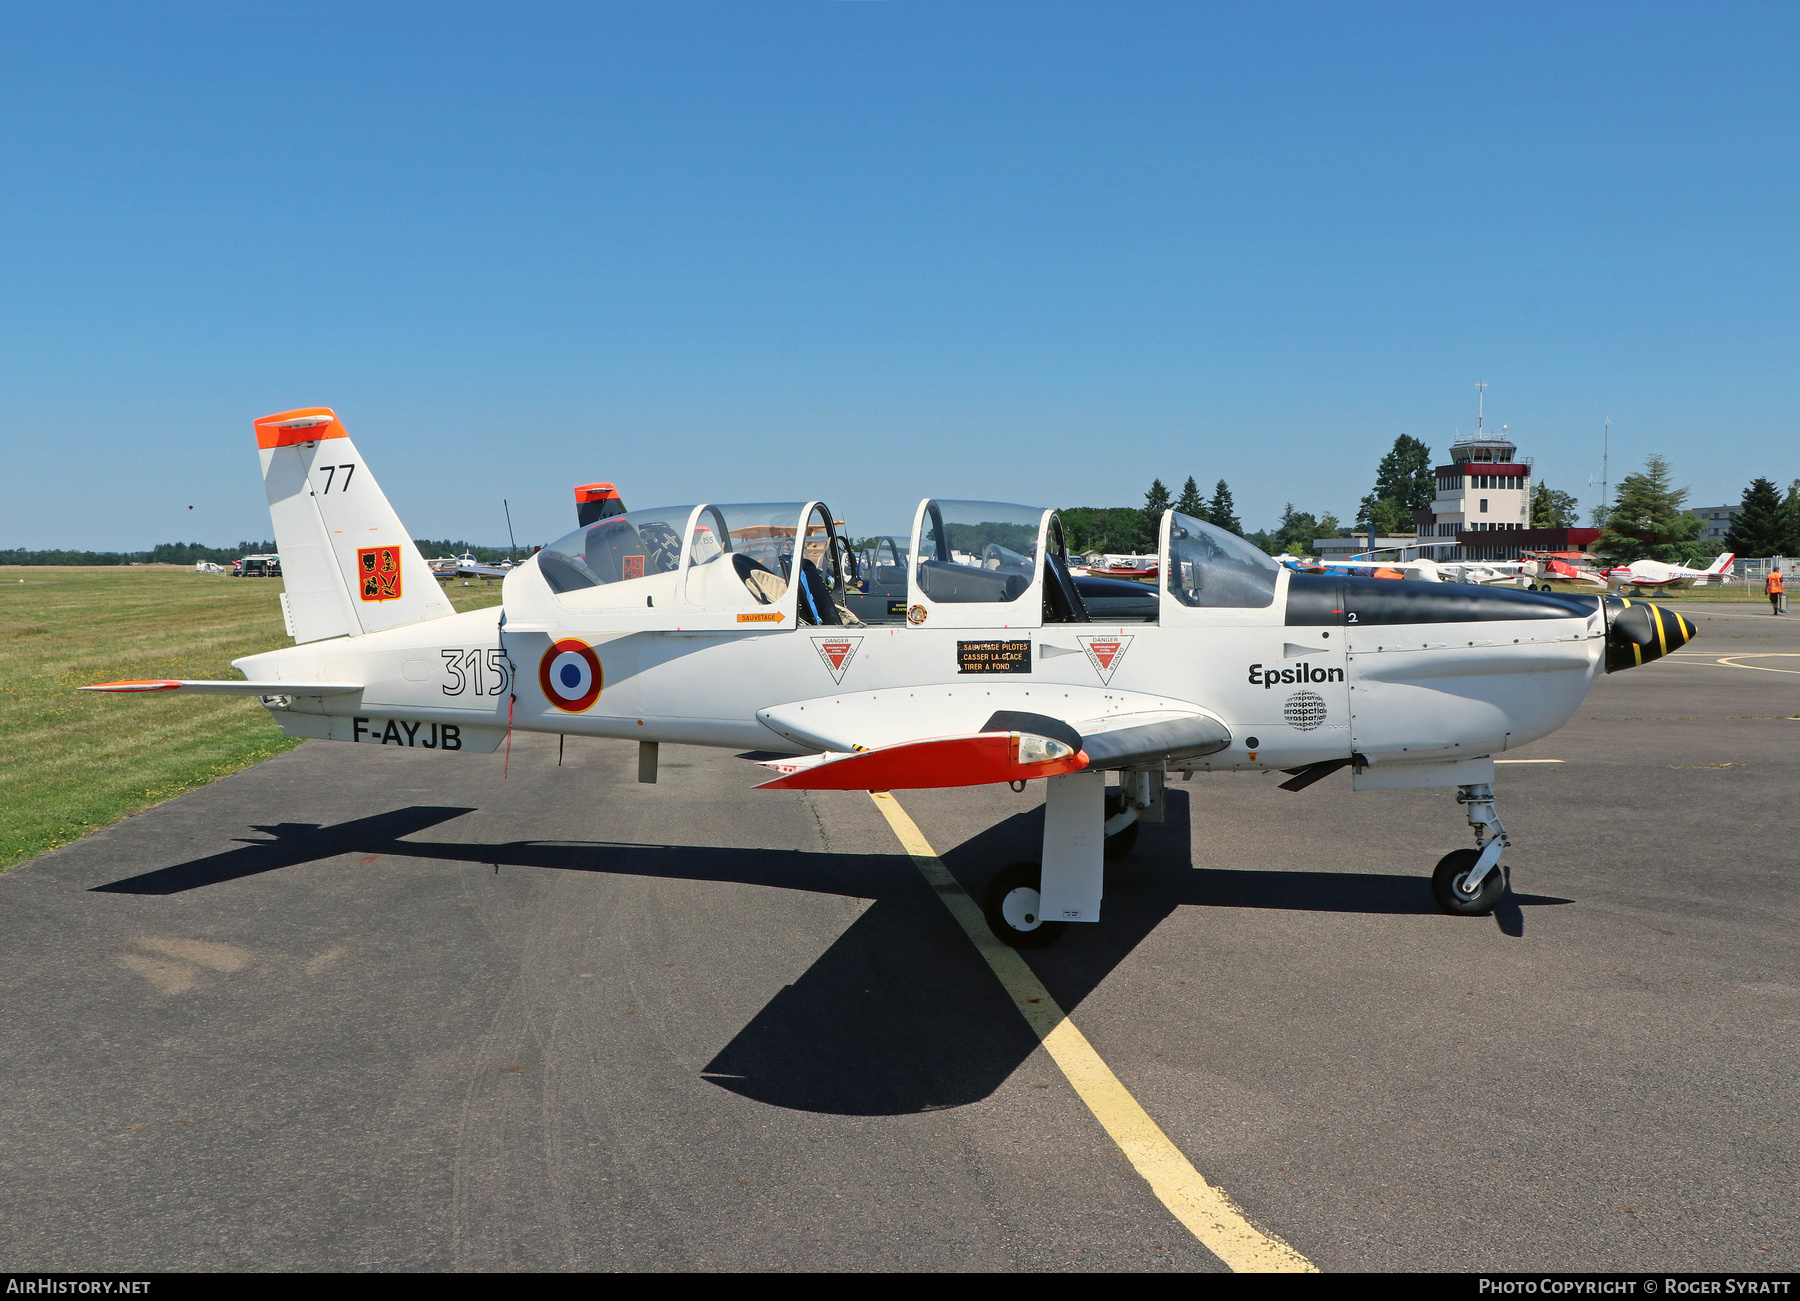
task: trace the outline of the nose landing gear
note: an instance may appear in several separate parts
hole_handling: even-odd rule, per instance
[[[1506,880],[1499,866],[1500,853],[1511,844],[1496,811],[1492,784],[1483,782],[1458,787],[1457,802],[1465,807],[1468,821],[1479,847],[1454,851],[1439,861],[1432,875],[1432,891],[1440,908],[1454,915],[1484,915],[1491,911],[1506,889]]]

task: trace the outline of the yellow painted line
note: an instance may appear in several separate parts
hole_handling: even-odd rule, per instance
[[[1759,671],[1768,671],[1782,673],[1800,673],[1800,670],[1740,664],[1735,661],[1742,658],[1768,658],[1773,657],[1800,658],[1800,653],[1741,653],[1736,655],[1718,658],[1715,663],[1728,666]]]
[[[992,935],[981,909],[939,859],[917,826],[890,792],[869,793],[919,870],[989,965],[1016,1006],[1084,1103],[1165,1206],[1206,1248],[1236,1272],[1319,1272],[1315,1266],[1277,1237],[1255,1228],[1224,1191],[1209,1183],[1147,1113],[1054,1000],[1019,953]]]

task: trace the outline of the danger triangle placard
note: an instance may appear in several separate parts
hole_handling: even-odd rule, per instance
[[[1103,685],[1107,685],[1133,639],[1131,635],[1108,635],[1091,634],[1077,636],[1090,662],[1099,674]]]
[[[815,647],[833,678],[834,684],[841,684],[846,670],[853,659],[863,637],[850,637],[839,637],[813,638]]]

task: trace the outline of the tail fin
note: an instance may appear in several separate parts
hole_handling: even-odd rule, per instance
[[[1725,572],[1735,559],[1734,553],[1722,553],[1704,573],[1711,574],[1719,574]]]
[[[285,585],[283,605],[290,635],[301,643],[339,636],[354,636],[451,614],[453,609],[332,410],[320,407],[281,412],[255,421],[255,429]]]
[[[574,487],[579,527],[586,528],[602,519],[625,513],[626,509],[620,495],[612,483],[594,483]]]

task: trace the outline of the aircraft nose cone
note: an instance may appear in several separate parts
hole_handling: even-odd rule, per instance
[[[1639,601],[1623,600],[1609,622],[1606,647],[1606,672],[1612,672],[1638,666],[1659,658],[1684,645],[1698,634],[1695,626],[1681,615],[1660,606]]]

